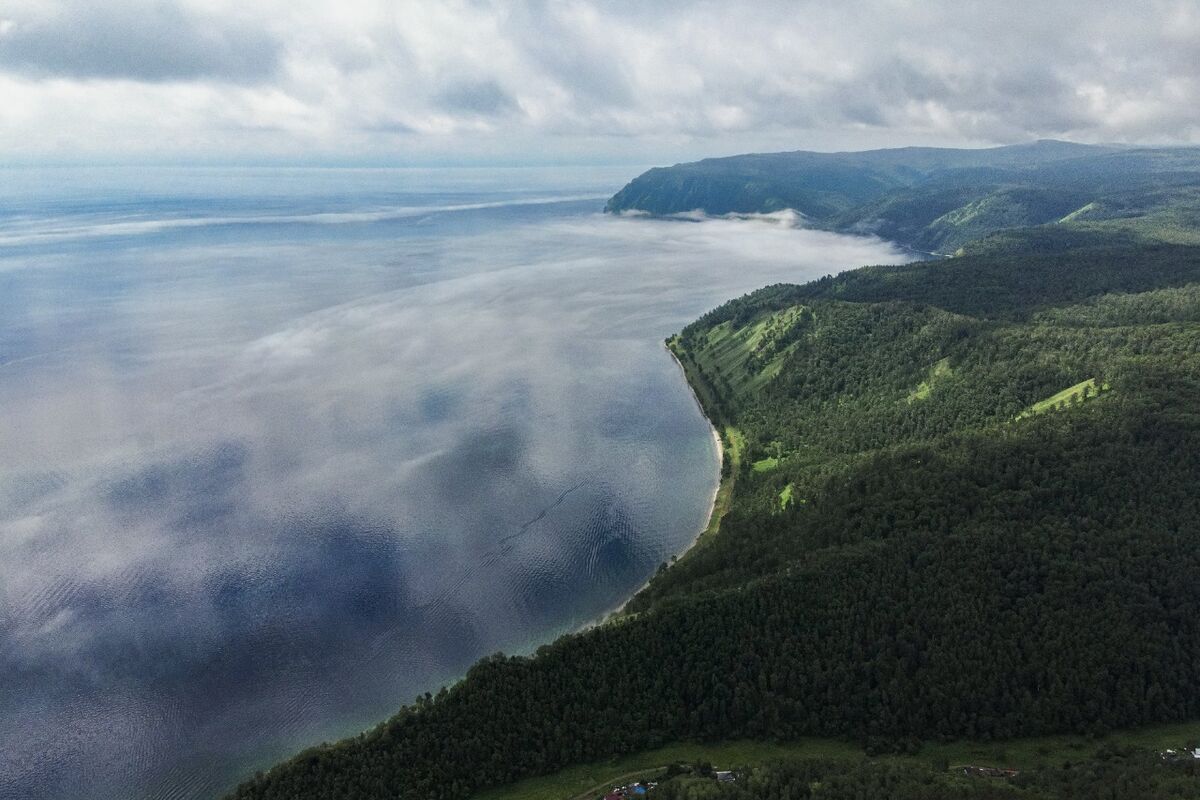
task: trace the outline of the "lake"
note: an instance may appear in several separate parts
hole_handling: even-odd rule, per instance
[[[308,745],[356,733],[462,674],[475,659],[494,652],[522,653],[598,618],[618,605],[703,528],[719,470],[710,431],[662,339],[724,300],[773,282],[805,280],[859,265],[908,260],[887,242],[804,230],[791,215],[695,221],[604,216],[602,205],[638,168],[504,169],[66,168],[0,169],[0,753],[0,798],[211,798],[252,771]]]

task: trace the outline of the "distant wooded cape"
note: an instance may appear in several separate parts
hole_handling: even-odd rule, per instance
[[[1035,143],[983,149],[904,148],[844,153],[794,152],[732,156],[651,169],[631,181],[608,201],[606,212],[638,211],[664,215],[700,210],[712,215],[762,213],[791,209],[803,215],[811,226],[851,233],[874,234],[927,252],[950,253],[974,240],[1003,229],[1067,222],[1082,225],[1136,218],[1151,223],[1170,224],[1176,215],[1200,211],[1196,188],[1200,167],[1200,148],[1147,148],[1085,145],[1044,139]]]
[[[820,228],[878,234],[912,246],[960,255],[897,266],[869,266],[801,285],[773,285],[721,305],[667,341],[725,442],[724,486],[732,498],[718,529],[650,582],[614,621],[543,647],[532,657],[488,657],[449,690],[424,698],[364,735],[306,752],[239,787],[236,799],[388,798],[464,800],[484,788],[681,740],[846,738],[877,752],[916,752],[923,742],[1071,733],[1095,735],[1130,726],[1200,719],[1200,202],[1200,150],[1039,143],[986,150],[909,149],[843,154],[789,153],[714,159],[648,171],[611,198],[609,212],[753,214],[793,209]],[[786,767],[786,792],[740,785],[658,790],[667,798],[810,797],[816,784],[846,789],[827,797],[1076,797],[1122,785],[1137,797],[1200,796],[1196,769],[1167,788],[1157,753],[1133,766],[1088,767],[1087,793],[1069,765],[1048,784],[964,787],[865,783],[871,770],[840,777],[806,766]]]

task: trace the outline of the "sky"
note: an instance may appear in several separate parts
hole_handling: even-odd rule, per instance
[[[254,0],[5,0],[0,3],[0,151],[3,162],[154,161],[425,164],[650,163],[756,150],[847,149],[915,144],[978,146],[1056,137],[1087,142],[1198,143],[1200,134],[1200,5],[1196,0],[989,2],[965,0],[866,0],[862,2],[644,2],[640,0]]]

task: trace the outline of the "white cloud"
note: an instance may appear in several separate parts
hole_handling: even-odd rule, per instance
[[[853,4],[758,2],[642,3],[593,1],[405,0],[289,1],[179,0],[171,5],[125,0],[100,6],[83,0],[17,0],[0,23],[0,149],[16,157],[162,156],[396,159],[404,161],[575,158],[649,159],[754,149],[930,143],[992,143],[1052,136],[1089,140],[1195,141],[1200,138],[1199,13],[1190,1],[1155,0],[1146,4],[1043,2],[1034,13],[1023,3],[874,0]]]

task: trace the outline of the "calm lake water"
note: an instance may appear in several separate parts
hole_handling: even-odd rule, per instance
[[[614,608],[702,528],[718,472],[711,434],[661,340],[712,306],[770,282],[804,280],[861,264],[905,260],[886,243],[801,230],[786,217],[692,222],[603,217],[603,199],[639,170],[490,170],[105,169],[0,170],[0,798],[210,798],[249,772],[301,747],[360,731],[494,651],[525,652]]]

